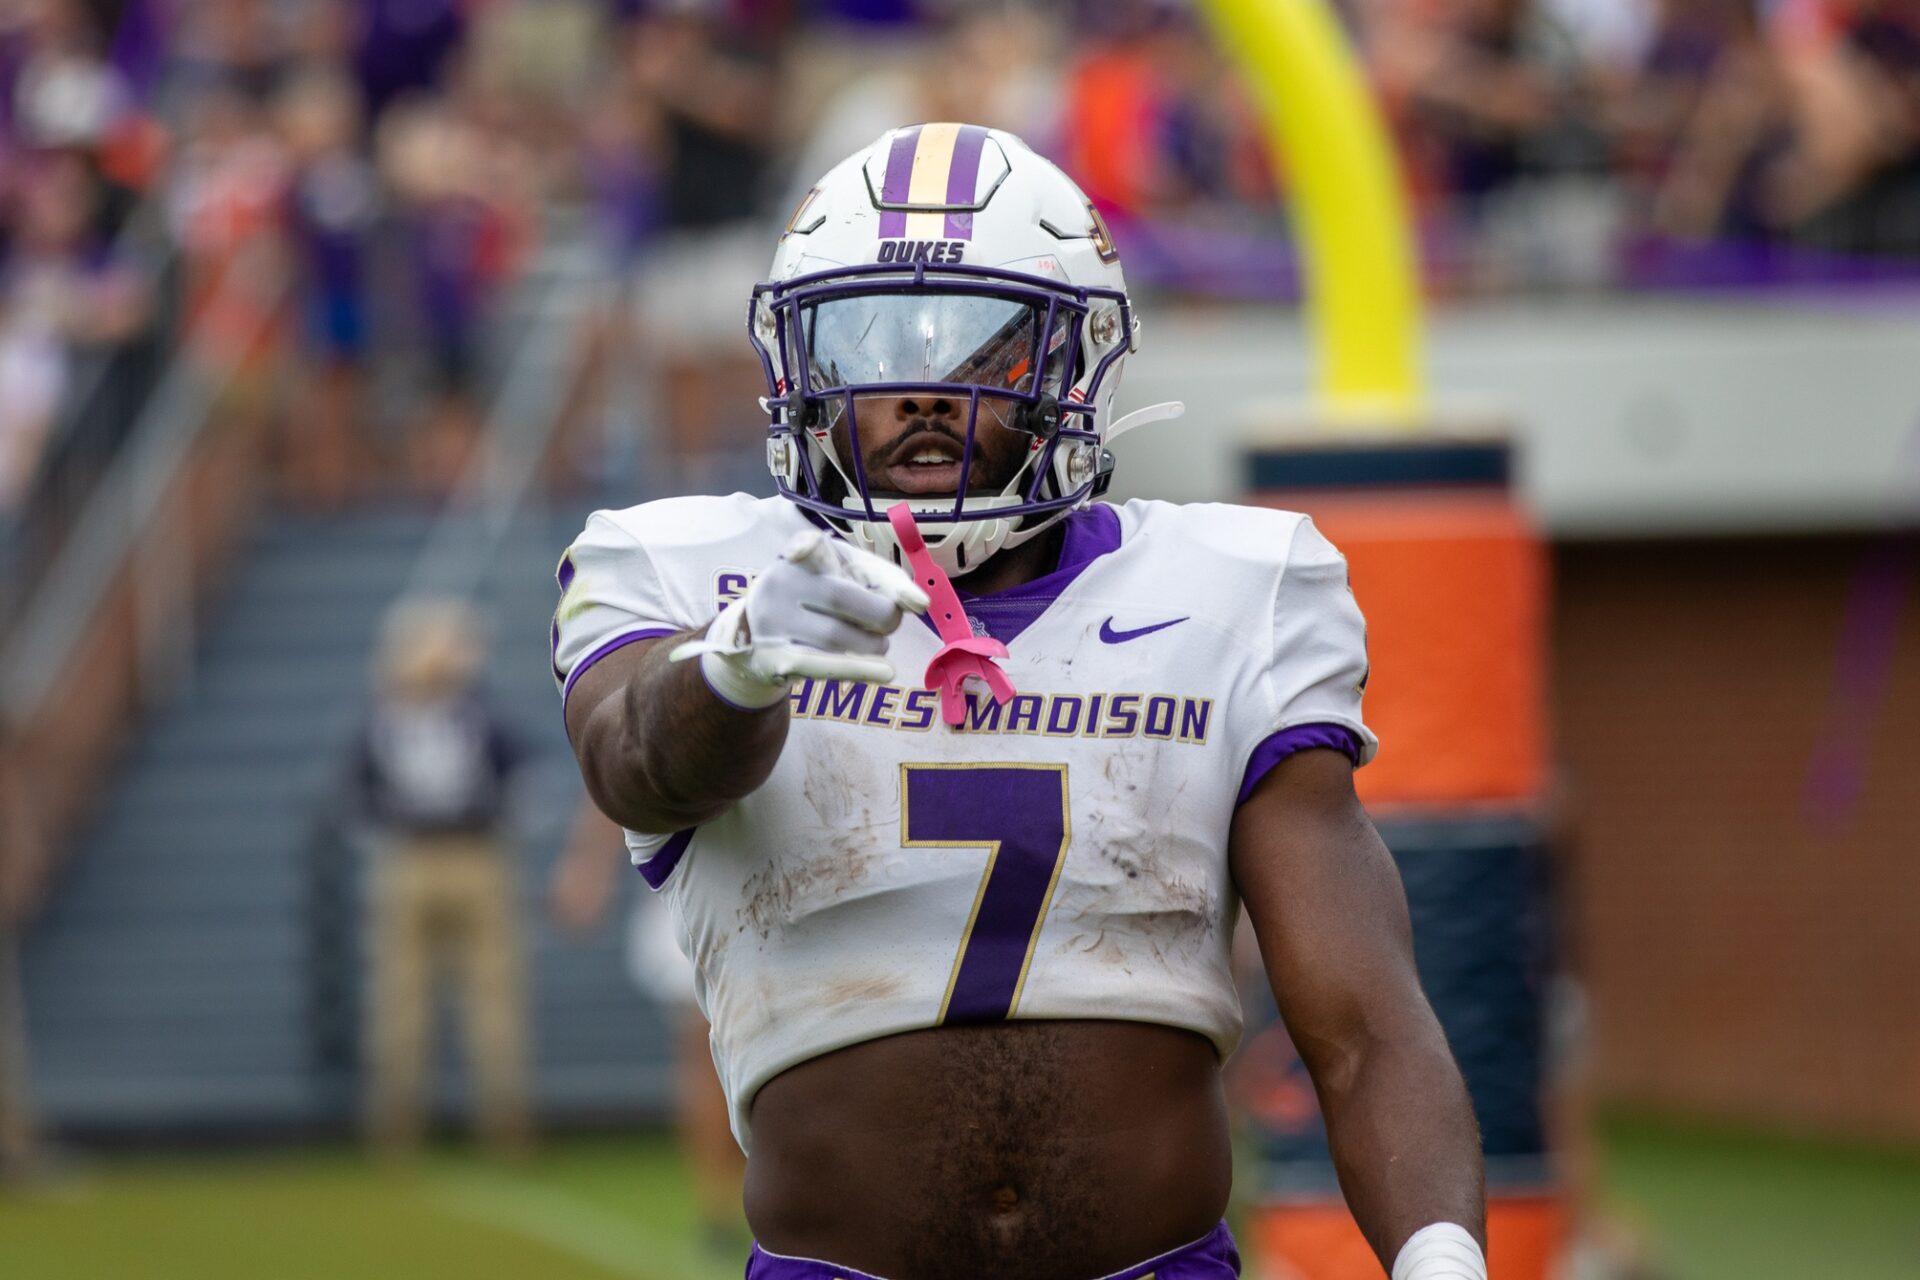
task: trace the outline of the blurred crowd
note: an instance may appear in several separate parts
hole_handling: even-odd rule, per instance
[[[5,0],[0,22],[0,522],[31,494],[51,443],[95,399],[124,427],[114,356],[153,335],[214,365],[271,431],[283,491],[296,502],[334,507],[371,489],[443,492],[471,455],[486,399],[492,322],[515,282],[556,234],[590,240],[607,293],[583,339],[589,399],[663,426],[652,447],[701,483],[703,461],[751,440],[757,373],[738,335],[745,289],[763,268],[774,229],[813,176],[890,126],[960,117],[1013,129],[1067,164],[1110,218],[1138,283],[1191,296],[1287,296],[1298,279],[1285,236],[1286,182],[1263,143],[1251,97],[1187,0]],[[1790,279],[1816,262],[1891,272],[1920,253],[1920,0],[1340,0],[1337,5],[1399,143],[1435,291]],[[605,441],[570,442],[588,471]]]
[[[1484,237],[1475,267],[1520,278],[1566,276],[1587,282],[1663,283],[1660,262],[1693,245],[1718,243],[1714,280],[1765,282],[1811,259],[1912,258],[1920,246],[1920,4],[1904,0],[1362,0],[1353,7],[1372,74],[1401,137],[1412,187],[1430,222],[1445,218],[1455,236]],[[1585,225],[1587,262],[1575,261]]]
[[[1397,145],[1421,234],[1428,285],[1438,292],[1511,288],[1741,284],[1892,273],[1920,253],[1920,9],[1915,0],[1336,0]],[[1270,169],[1249,97],[1185,4],[1087,4],[1073,31],[1103,33],[1071,49],[1060,138],[1066,160],[1107,209],[1122,242],[1148,244],[1171,283],[1231,292],[1235,279],[1268,293],[1293,279],[1262,259],[1257,242],[1285,194],[1285,176]],[[1176,213],[1196,214],[1213,238],[1197,237]],[[1249,240],[1236,253],[1220,250],[1221,233]],[[1119,226],[1144,219],[1131,238]]]

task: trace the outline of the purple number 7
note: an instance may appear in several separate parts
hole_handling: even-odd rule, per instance
[[[1071,837],[1065,764],[902,764],[902,845],[911,848],[981,848],[989,852],[939,1014],[943,1024],[1003,1020],[1013,1015]]]

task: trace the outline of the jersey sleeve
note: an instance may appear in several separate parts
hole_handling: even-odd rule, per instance
[[[1330,746],[1344,751],[1360,766],[1373,759],[1379,741],[1363,720],[1362,701],[1368,677],[1365,621],[1349,586],[1346,560],[1308,519],[1302,518],[1293,534],[1275,593],[1271,655],[1266,677],[1276,714],[1269,737],[1255,752],[1277,759],[1305,746]]]
[[[551,627],[552,672],[564,700],[581,676],[596,663],[631,643],[686,631],[702,622],[665,582],[644,545],[607,512],[596,512],[560,561],[556,574],[561,594]]]

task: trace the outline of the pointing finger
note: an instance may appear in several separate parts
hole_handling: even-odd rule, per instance
[[[814,574],[831,574],[838,568],[838,562],[829,538],[819,530],[807,530],[795,535],[781,552],[781,559]]]

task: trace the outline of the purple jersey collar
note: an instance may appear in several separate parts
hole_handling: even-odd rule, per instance
[[[993,638],[1009,644],[1035,621],[1092,562],[1120,547],[1122,541],[1121,524],[1117,511],[1109,505],[1096,503],[1071,513],[1064,522],[1064,538],[1059,564],[1054,570],[1031,581],[998,592],[982,595],[972,594],[956,583],[969,617],[978,619]]]

